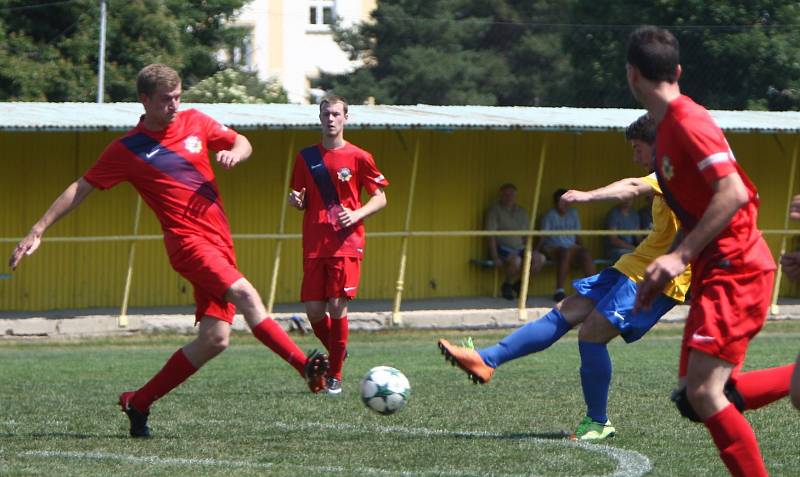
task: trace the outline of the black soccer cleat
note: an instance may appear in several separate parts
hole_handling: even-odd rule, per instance
[[[122,410],[127,416],[130,422],[130,436],[136,438],[147,438],[151,437],[150,429],[147,424],[149,412],[141,412],[132,406],[131,401],[135,393],[130,391],[128,392],[123,392],[119,397],[119,404]]]
[[[329,359],[327,355],[315,349],[307,354],[307,360],[304,371],[304,376],[311,392],[316,394],[327,389],[326,377],[326,373],[329,368]]]

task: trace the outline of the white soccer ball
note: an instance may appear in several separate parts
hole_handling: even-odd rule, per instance
[[[411,386],[405,375],[395,368],[384,366],[378,366],[369,370],[362,380],[360,388],[362,400],[367,407],[376,412],[383,415],[391,415],[404,407],[410,396]]]

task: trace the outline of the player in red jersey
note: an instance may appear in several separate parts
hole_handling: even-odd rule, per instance
[[[289,199],[290,206],[304,211],[303,230],[303,280],[301,288],[301,299],[305,304],[307,315],[315,334],[326,348],[330,356],[330,366],[327,378],[327,393],[335,395],[341,393],[342,366],[344,361],[349,330],[347,315],[349,301],[356,296],[360,277],[360,264],[364,254],[365,238],[364,219],[385,207],[388,201],[383,190],[389,183],[377,169],[372,156],[344,139],[344,130],[348,117],[348,104],[342,97],[328,96],[320,102],[320,119],[322,130],[322,142],[304,149],[296,156]],[[371,197],[363,206],[359,196],[363,187]]]
[[[307,357],[276,322],[269,317],[258,293],[237,268],[229,227],[208,155],[208,149],[215,150],[217,163],[228,170],[250,157],[252,149],[248,139],[196,110],[178,111],[181,93],[181,79],[173,69],[165,65],[153,64],[142,69],[137,76],[137,91],[145,112],[136,127],[110,144],[86,174],[68,186],[15,249],[8,263],[15,270],[24,256],[30,255],[38,248],[42,236],[49,227],[76,207],[95,189],[106,189],[125,181],[129,181],[160,220],[168,256],[173,268],[193,284],[198,328],[197,338],[174,353],[160,371],[139,390],[121,393],[119,402],[130,421],[130,434],[134,437],[150,437],[147,421],[151,404],[182,383],[207,362],[226,349],[235,310],[239,310],[257,338],[291,365],[305,378],[313,392],[322,391],[328,363],[326,355],[314,351]]]
[[[786,252],[781,258],[781,263],[783,270],[790,279],[794,281],[800,281],[800,251]],[[796,367],[795,371],[792,378],[791,389],[790,394],[793,405],[800,411],[800,367]],[[797,220],[800,219],[800,195],[795,195],[790,206],[790,218]],[[800,364],[800,354],[798,354],[796,364]]]
[[[627,79],[632,93],[658,124],[655,155],[657,177],[665,198],[682,223],[684,237],[674,250],[657,258],[647,268],[637,295],[636,308],[647,308],[668,281],[692,265],[691,303],[682,341],[679,371],[679,389],[672,396],[683,416],[704,423],[732,476],[767,476],[755,435],[740,410],[757,408],[787,395],[794,364],[744,373],[737,372],[743,363],[748,344],[765,323],[776,266],[756,224],[759,200],[756,189],[738,164],[722,132],[705,109],[680,92],[678,82],[681,72],[678,41],[669,31],[655,27],[641,27],[631,34],[627,54]]]

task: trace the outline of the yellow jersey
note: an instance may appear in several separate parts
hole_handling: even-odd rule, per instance
[[[678,231],[681,227],[679,221],[664,199],[655,173],[639,178],[652,187],[655,192],[652,204],[652,230],[638,246],[631,252],[622,256],[613,266],[638,284],[643,280],[646,267],[658,257],[668,252]],[[678,301],[683,302],[691,281],[690,268],[686,270],[668,283],[663,291],[664,294]]]

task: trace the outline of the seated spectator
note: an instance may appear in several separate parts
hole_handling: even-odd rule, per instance
[[[557,235],[553,236],[542,236],[537,245],[536,250],[542,252],[554,261],[556,266],[556,286],[553,298],[557,303],[567,297],[564,288],[564,283],[570,268],[573,264],[578,265],[582,268],[584,276],[589,276],[595,274],[595,269],[590,252],[582,244],[580,237],[573,235]],[[553,195],[553,207],[542,217],[541,230],[581,230],[580,220],[576,210],[561,203],[560,199],[567,189],[557,189]]]
[[[504,281],[501,288],[501,293],[504,298],[512,300],[519,295],[521,286],[520,274],[525,245],[525,238],[521,236],[490,236],[488,240],[490,255],[496,266],[504,271]],[[528,215],[524,208],[516,204],[517,190],[515,184],[507,183],[500,187],[500,200],[486,211],[486,230],[528,230],[529,226]],[[531,273],[537,273],[544,264],[545,258],[539,251],[534,251],[531,261]]]
[[[640,228],[643,230],[652,230],[653,226],[652,211],[652,206],[653,196],[646,196],[646,203],[643,207],[639,209],[638,213],[640,221]]]
[[[606,219],[606,228],[610,230],[633,230],[640,229],[640,218],[638,212],[633,209],[633,198],[623,201],[610,210]],[[606,237],[605,244],[606,258],[612,262],[616,262],[621,256],[634,250],[639,241],[640,237],[635,235],[611,235]]]

